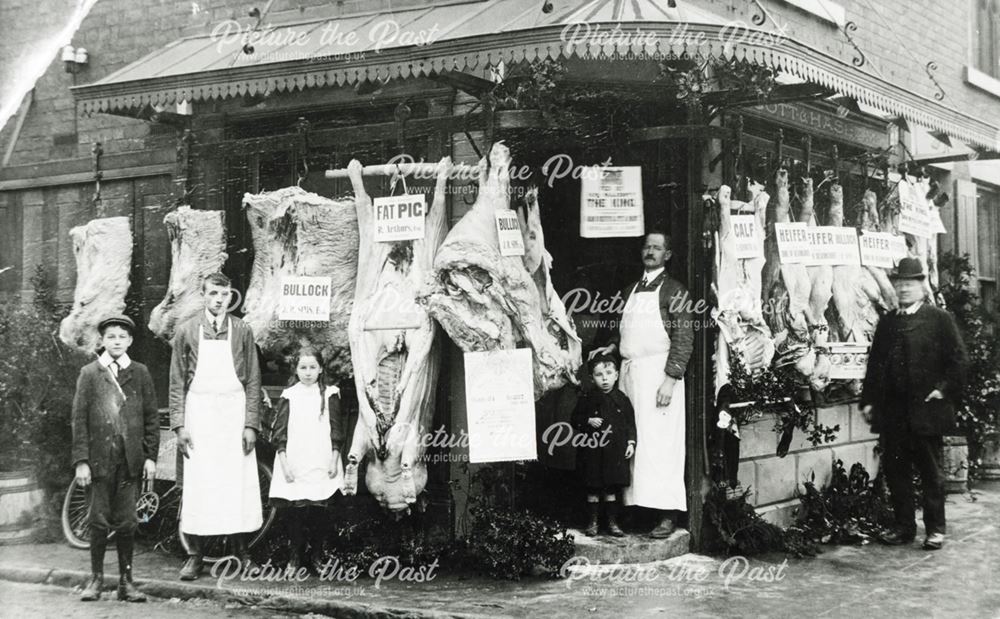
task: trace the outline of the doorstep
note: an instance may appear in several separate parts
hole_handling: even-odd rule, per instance
[[[685,529],[676,529],[668,538],[658,539],[652,538],[645,534],[629,534],[624,537],[618,538],[602,534],[595,537],[586,536],[582,531],[575,529],[568,529],[573,534],[575,543],[575,556],[585,557],[592,563],[608,564],[617,563],[621,564],[646,563],[669,559],[686,554],[690,551],[690,533]]]

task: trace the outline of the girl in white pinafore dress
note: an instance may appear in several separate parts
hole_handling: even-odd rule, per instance
[[[288,567],[297,570],[303,564],[308,528],[310,533],[308,541],[315,559],[319,561],[321,523],[325,520],[323,510],[329,499],[342,487],[343,469],[340,453],[345,435],[338,387],[324,384],[322,376],[323,361],[318,351],[302,348],[294,365],[295,375],[290,386],[283,391],[277,405],[274,443],[277,450],[270,489],[270,503],[282,509],[288,526],[290,557]]]

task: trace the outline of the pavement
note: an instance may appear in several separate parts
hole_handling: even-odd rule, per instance
[[[146,593],[167,600],[212,600],[231,607],[238,605],[252,610],[351,617],[517,617],[576,618],[586,616],[785,617],[927,617],[1000,618],[1000,482],[980,483],[970,494],[948,496],[947,510],[949,533],[945,547],[938,551],[921,551],[918,539],[912,546],[886,547],[879,545],[828,547],[816,558],[795,559],[776,555],[726,558],[687,554],[666,561],[638,564],[603,564],[579,554],[567,579],[526,578],[516,582],[500,582],[451,571],[446,564],[391,577],[391,564],[381,580],[365,576],[353,580],[343,573],[325,582],[313,577],[301,582],[215,580],[208,576],[190,584],[176,580],[181,560],[147,550],[135,559],[137,582]],[[88,577],[88,554],[61,543],[0,547],[0,580],[72,588],[81,586]],[[114,582],[114,552],[108,549],[107,581]]]

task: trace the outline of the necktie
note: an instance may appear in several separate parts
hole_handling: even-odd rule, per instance
[[[119,374],[120,367],[116,361],[112,361],[109,367],[110,367],[111,370],[113,374],[116,379],[118,378]]]

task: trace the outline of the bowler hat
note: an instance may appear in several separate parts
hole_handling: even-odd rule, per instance
[[[123,327],[131,334],[135,331],[135,326],[134,321],[130,318],[121,314],[111,315],[101,320],[98,325],[98,330],[102,335],[107,326],[115,325]]]
[[[899,262],[895,271],[890,274],[890,279],[924,280],[926,276],[923,270],[923,267],[919,259],[912,257],[904,257]]]

